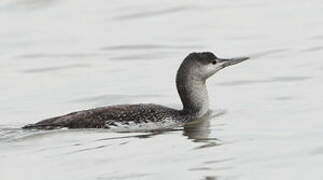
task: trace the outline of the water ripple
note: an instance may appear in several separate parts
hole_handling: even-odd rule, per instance
[[[323,155],[323,147],[318,147],[320,148],[317,148],[310,153],[312,155]]]
[[[40,73],[44,72],[57,71],[69,69],[80,68],[86,68],[92,66],[88,64],[70,64],[72,65],[61,66],[49,67],[43,68],[39,68],[29,69],[22,71],[25,73]]]
[[[275,100],[282,101],[286,101],[296,99],[294,97],[288,96],[282,96],[274,98]]]
[[[285,52],[286,52],[290,49],[272,49],[268,50],[255,53],[249,55],[250,58],[253,59],[259,58],[270,55],[279,54]]]
[[[87,148],[77,150],[67,153],[68,154],[72,154],[82,152],[95,150],[105,148],[111,145],[99,145],[99,146]]]
[[[130,174],[127,174],[119,176],[112,175],[111,177],[111,175],[107,175],[107,177],[104,177],[104,175],[95,179],[99,180],[118,180],[133,179],[143,178],[144,177],[150,176],[154,175],[150,173],[151,174],[145,173],[134,173]],[[153,179],[152,177],[151,179]]]
[[[127,44],[129,45],[125,45],[109,46],[101,48],[101,50],[116,50],[120,51],[125,50],[125,51],[132,50],[150,50],[159,49],[157,50],[164,49],[198,49],[203,48],[202,46],[192,45],[175,45],[157,44]]]
[[[302,50],[302,52],[311,52],[322,51],[323,50],[323,46],[318,46],[314,47],[308,48]]]
[[[0,10],[9,10],[7,11],[16,10],[36,10],[41,8],[45,8],[53,6],[54,2],[55,4],[57,0],[14,0],[10,1],[8,2],[10,3],[0,6]]]
[[[143,18],[157,16],[168,14],[178,13],[179,12],[186,11],[194,9],[196,9],[196,7],[192,6],[176,6],[178,7],[174,7],[166,9],[153,10],[133,13],[129,14],[121,15],[113,18],[113,19],[118,20],[129,20]]]
[[[70,102],[81,103],[91,103],[96,105],[97,106],[105,106],[111,104],[117,104],[128,103],[139,99],[145,99],[162,97],[162,95],[154,94],[144,94],[132,95],[114,94],[109,94],[105,95],[102,95],[86,97],[78,99],[73,100]]]
[[[29,54],[25,54],[17,56],[17,58],[22,59],[31,59],[48,58],[84,58],[98,56],[104,56],[104,54],[90,53],[75,53],[59,54],[41,53],[31,53]]]
[[[111,60],[148,60],[161,59],[169,57],[172,57],[173,55],[179,53],[177,52],[153,52],[151,53],[146,53],[136,54],[128,55],[130,54],[124,55],[122,55],[108,58]]]
[[[225,158],[227,159],[223,159],[215,160],[205,161],[204,164],[216,164],[230,161],[234,160],[234,158]]]
[[[313,77],[305,76],[283,76],[281,77],[275,77],[271,79],[257,80],[242,80],[227,82],[217,83],[218,85],[225,86],[230,86],[245,85],[256,84],[265,83],[282,82],[292,82],[303,81],[311,79]]]

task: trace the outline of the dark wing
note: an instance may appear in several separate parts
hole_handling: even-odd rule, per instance
[[[25,129],[51,129],[67,127],[70,128],[108,128],[106,123],[108,122],[113,125],[113,122],[127,122],[132,121],[136,123],[144,122],[148,120],[153,121],[157,121],[167,115],[172,114],[177,111],[169,108],[157,105],[151,104],[139,104],[135,105],[123,105],[103,107],[99,108],[81,111],[75,112],[61,116],[56,117],[43,120],[37,123],[28,125],[23,127]]]

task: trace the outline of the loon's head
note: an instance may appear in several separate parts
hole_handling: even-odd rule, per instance
[[[211,76],[218,71],[224,68],[232,65],[237,64],[250,58],[248,57],[242,57],[223,59],[225,58],[220,58],[216,57],[213,53],[209,52],[202,52],[198,53],[194,52],[195,53],[190,53],[184,60],[179,70],[183,72],[184,74],[188,74],[192,75],[191,78],[197,78],[195,79],[205,80]]]
[[[181,99],[183,106],[183,113],[190,114],[194,117],[200,117],[207,113],[209,108],[208,97],[205,80],[214,74],[218,71],[228,66],[236,64],[248,59],[248,57],[244,57],[225,59],[216,57],[213,53],[209,52],[201,52],[199,53],[191,53],[185,58],[177,72],[176,79],[176,83],[177,89]]]

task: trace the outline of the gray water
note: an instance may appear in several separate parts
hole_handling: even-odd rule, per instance
[[[1,0],[0,5],[0,159],[0,180],[38,180],[79,179],[83,180],[164,179],[248,180],[271,179],[323,179],[323,122],[322,118],[323,102],[323,3],[318,0],[307,1],[295,0],[249,0],[161,1],[143,0],[131,1],[109,0]],[[215,117],[169,131],[118,133],[103,130],[75,130],[33,131],[20,130],[21,126],[46,118],[79,110],[114,104],[155,103],[177,108],[182,108],[175,87],[175,73],[183,58],[192,51],[211,51],[221,57],[252,56],[251,60],[223,70],[207,81],[211,107]]]

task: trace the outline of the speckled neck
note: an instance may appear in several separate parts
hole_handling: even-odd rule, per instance
[[[193,69],[194,64],[188,63],[184,61],[181,65],[177,73],[176,80],[177,89],[183,105],[183,113],[200,117],[207,113],[209,109],[208,93],[207,91],[206,84],[206,80],[198,76],[196,72],[193,72],[194,67]]]

